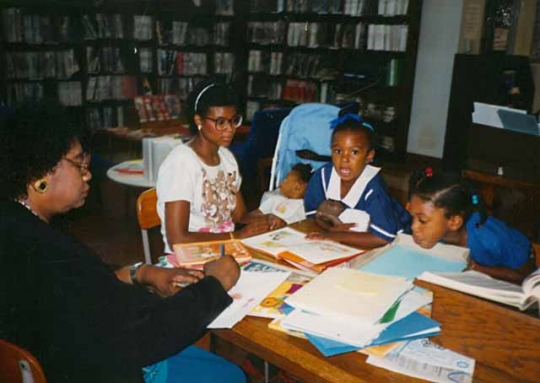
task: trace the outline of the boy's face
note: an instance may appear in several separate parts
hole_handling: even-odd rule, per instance
[[[376,152],[370,146],[367,135],[362,131],[357,131],[345,130],[336,133],[333,138],[331,147],[332,151],[332,160],[334,167],[342,181],[350,181],[354,182],[362,173],[367,164],[371,162]]]
[[[457,216],[448,218],[445,214],[445,209],[434,206],[432,202],[425,201],[418,197],[413,195],[407,205],[407,209],[411,215],[413,220],[411,226],[415,243],[424,248],[431,248],[446,237],[451,232],[459,229],[460,225],[457,224],[461,217]]]
[[[307,183],[303,181],[297,171],[291,170],[287,175],[280,185],[281,194],[288,198],[294,199],[298,199],[303,198],[307,187]]]

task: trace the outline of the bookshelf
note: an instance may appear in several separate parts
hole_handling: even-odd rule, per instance
[[[361,104],[361,112],[365,119],[375,125],[380,136],[383,158],[396,159],[405,156],[411,109],[422,0],[349,0],[341,1],[319,0],[305,1],[301,0],[273,1],[251,0],[246,17],[246,117],[248,121],[255,111],[270,106],[293,106],[299,103],[310,102],[336,103],[355,100]]]
[[[200,79],[217,75],[230,82],[241,93],[242,109],[248,122],[256,110],[272,106],[291,107],[304,102],[340,103],[346,101],[360,101],[364,118],[374,124],[381,137],[381,152],[395,159],[405,154],[412,99],[422,0],[197,0],[121,0],[70,2],[63,0],[2,1],[2,52],[1,98],[11,105],[26,96],[37,98],[53,95],[72,110],[93,130],[111,126],[137,124],[132,100],[135,95],[174,93],[183,101]],[[52,75],[47,64],[53,61],[66,63]],[[30,29],[26,34],[26,19]]]
[[[174,93],[183,101],[199,81],[211,75],[230,78],[236,69],[236,54],[231,43],[236,27],[235,9],[232,1],[203,1],[200,7],[190,1],[159,0],[155,1],[138,0],[130,1],[124,0],[71,2],[58,0],[36,1],[5,1],[0,5],[1,19],[1,52],[0,98],[10,106],[29,98],[37,100],[46,97],[57,98],[92,131],[108,127],[138,124],[132,98],[138,95]]]

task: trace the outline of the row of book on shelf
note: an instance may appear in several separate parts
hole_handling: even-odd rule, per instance
[[[16,52],[7,52],[5,61],[6,65],[5,69],[7,78],[28,79],[43,79],[47,78],[62,79],[67,79],[79,71],[80,67],[76,59],[75,54],[73,49],[66,49],[68,50],[54,51]]]
[[[135,97],[138,93],[137,81],[134,76],[116,75],[104,75],[100,76],[89,76],[86,91],[86,101],[97,102],[107,100],[125,100]]]
[[[259,44],[283,44],[286,36],[286,44],[291,47],[326,48],[343,48],[367,50],[405,51],[407,42],[408,25],[375,24],[362,22],[352,23],[306,22],[294,22],[286,23],[282,21],[248,23],[248,41]]]
[[[248,71],[255,74],[283,75],[305,78],[318,79],[329,78],[333,79],[332,69],[336,64],[329,58],[322,54],[294,53],[288,55],[284,61],[282,52],[271,52],[255,50],[251,50],[249,54]]]
[[[95,132],[99,130],[115,127],[120,127],[124,126],[125,116],[125,107],[121,105],[116,106],[91,107],[86,109],[86,119],[87,125],[91,132]]]
[[[272,1],[260,0],[250,0],[250,12],[285,12],[298,13],[339,14],[354,16],[373,15],[394,16],[407,14],[409,2],[408,0],[308,0],[276,0]]]
[[[430,318],[433,294],[413,286],[413,280],[427,270],[434,272],[460,272],[467,266],[468,249],[441,244],[430,250],[420,249],[409,236],[400,234],[395,242],[380,249],[367,252],[329,241],[307,241],[304,234],[289,227],[242,240],[174,245],[174,253],[161,260],[164,265],[201,268],[205,263],[221,256],[220,246],[224,246],[225,253],[234,256],[243,267],[238,284],[230,293],[240,297],[211,324],[208,328],[231,328],[247,314],[271,319],[269,328],[307,339],[325,356],[357,351],[369,355],[368,362],[377,366],[412,375],[426,377],[421,370],[400,370],[404,360],[413,356],[417,347],[427,347],[428,337],[435,336],[444,331],[439,323]],[[447,350],[440,357],[454,358],[468,362],[460,365],[444,366],[445,373],[457,370],[471,378],[474,370],[474,360]],[[290,264],[293,268],[252,258],[251,249]],[[424,364],[437,364],[436,360],[426,355],[420,360]]]
[[[185,52],[172,50],[158,49],[157,54],[158,75],[171,75],[175,74],[180,75],[203,75],[207,73],[207,54],[205,53]],[[233,56],[232,53],[229,59],[232,60]]]

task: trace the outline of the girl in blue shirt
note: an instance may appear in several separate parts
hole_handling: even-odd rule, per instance
[[[444,173],[434,174],[429,168],[424,171],[413,173],[410,180],[409,200],[407,207],[413,218],[412,229],[414,241],[424,248],[430,248],[440,241],[447,243],[470,248],[470,268],[484,273],[496,278],[519,283],[534,269],[533,253],[530,241],[520,232],[508,226],[501,221],[486,215],[482,202],[479,196],[467,188],[457,174]]]
[[[384,245],[392,241],[397,233],[409,225],[410,218],[405,209],[396,201],[388,195],[382,176],[379,174],[380,168],[369,165],[375,155],[375,133],[370,125],[362,121],[361,117],[355,114],[345,114],[332,122],[331,150],[332,162],[324,166],[316,172],[310,181],[304,198],[306,213],[309,216],[314,214],[321,202],[330,199],[340,201],[348,208],[362,210],[370,216],[370,222],[367,233],[354,231],[354,224],[341,224],[333,226],[320,219],[315,218],[319,226],[326,230],[322,233],[311,233],[307,238],[316,239],[324,238],[363,248],[372,248]]]

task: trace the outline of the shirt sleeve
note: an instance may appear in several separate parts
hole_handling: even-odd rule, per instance
[[[393,241],[395,238],[397,233],[403,230],[406,226],[403,222],[407,220],[408,214],[401,205],[400,205],[394,200],[383,190],[379,189],[380,190],[375,190],[369,194],[365,203],[365,211],[370,215],[370,223],[368,231],[377,236],[389,242]]]
[[[311,217],[315,214],[318,207],[326,198],[325,192],[323,188],[322,179],[322,167],[313,175],[309,182],[304,199],[304,204],[306,215],[307,217]]]
[[[517,269],[527,262],[532,251],[531,244],[525,235],[518,231],[508,226],[503,222],[492,217],[488,217],[485,223],[478,227],[470,223],[467,225],[468,239],[468,245],[471,251],[471,257],[477,262],[485,266],[494,267],[505,267]]]
[[[182,200],[191,203],[194,201],[195,186],[197,181],[197,174],[200,173],[200,166],[197,162],[187,151],[190,148],[181,147],[171,153],[165,160],[160,168],[156,187],[159,200],[163,203]]]

